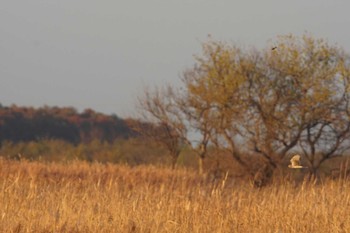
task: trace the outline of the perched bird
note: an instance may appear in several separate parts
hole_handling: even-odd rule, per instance
[[[294,155],[291,160],[290,159],[291,164],[287,166],[290,168],[297,169],[306,168],[308,167],[303,167],[301,164],[300,160],[301,156],[297,154],[298,155]]]
[[[272,51],[278,48],[277,47],[276,45],[275,47],[272,47],[271,51],[272,49]]]

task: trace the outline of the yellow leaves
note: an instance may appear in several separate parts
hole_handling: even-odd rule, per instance
[[[201,58],[197,57],[196,71],[191,73],[191,77],[187,78],[187,88],[191,95],[197,95],[198,99],[201,99],[206,102],[210,102],[222,105],[227,104],[227,102],[231,97],[240,87],[245,81],[245,77],[246,67],[250,69],[249,64],[244,61],[245,58],[241,51],[235,47],[223,43],[211,41],[203,45],[203,54],[205,56]],[[188,82],[189,78],[191,82]]]
[[[211,41],[203,45],[203,57],[197,57],[196,69],[191,73],[192,77],[188,90],[196,99],[222,106],[227,106],[249,112],[249,104],[243,105],[248,102],[250,98],[254,98],[271,111],[279,105],[281,109],[292,104],[296,106],[302,106],[303,111],[322,103],[329,105],[336,100],[342,90],[350,94],[350,65],[344,52],[336,46],[330,46],[324,39],[316,39],[307,34],[300,37],[290,35],[280,36],[263,52],[255,51],[244,51],[227,43]]]

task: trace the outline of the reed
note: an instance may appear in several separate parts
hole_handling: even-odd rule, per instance
[[[260,189],[254,188],[251,184],[226,176],[219,180],[214,181],[198,175],[195,171],[181,169],[173,170],[166,168],[147,166],[130,167],[125,165],[97,164],[76,161],[70,164],[54,163],[46,164],[37,162],[19,161],[12,161],[0,159],[0,232],[196,232],[345,232],[350,232],[350,189],[348,181],[343,179],[333,180],[326,180],[318,184],[312,183],[304,183],[296,184],[292,182],[276,183]]]

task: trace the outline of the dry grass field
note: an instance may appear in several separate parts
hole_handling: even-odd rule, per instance
[[[346,232],[350,232],[350,182],[342,180],[327,180],[317,184],[285,182],[272,184],[259,190],[248,183],[225,178],[214,182],[202,177],[197,176],[195,172],[182,169],[174,170],[149,166],[132,167],[116,165],[91,164],[79,161],[68,164],[48,164],[24,161],[19,162],[0,159],[0,232],[172,232],[211,232]]]

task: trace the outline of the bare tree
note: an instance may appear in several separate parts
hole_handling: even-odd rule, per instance
[[[145,90],[144,96],[138,98],[139,111],[143,121],[149,124],[140,124],[134,125],[133,129],[139,132],[143,135],[153,139],[168,150],[172,160],[172,167],[175,168],[177,161],[179,155],[183,146],[185,135],[187,135],[187,130],[180,112],[179,112],[175,103],[175,97],[171,86],[164,89],[156,89],[152,92]]]
[[[193,95],[187,89],[190,86],[186,86],[186,90],[177,90],[169,86],[163,89],[155,89],[152,93],[146,90],[144,96],[139,98],[139,107],[142,119],[147,122],[151,122],[155,125],[157,130],[143,129],[140,128],[136,130],[154,139],[167,148],[173,159],[173,165],[175,164],[178,157],[183,146],[188,146],[198,157],[198,162],[199,173],[203,175],[203,161],[207,154],[211,130],[210,121],[208,118],[207,106],[201,102],[196,101]]]

